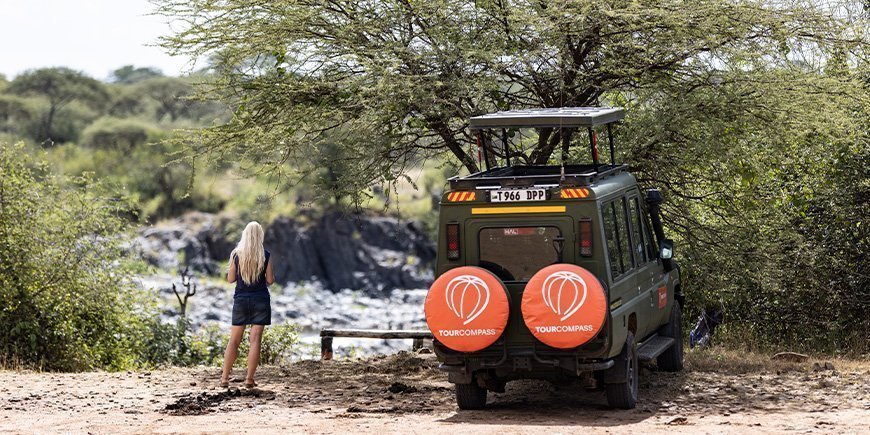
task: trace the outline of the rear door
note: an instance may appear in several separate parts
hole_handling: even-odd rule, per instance
[[[509,345],[527,345],[536,341],[522,319],[521,308],[522,295],[526,284],[535,273],[546,266],[557,263],[571,263],[575,262],[574,221],[571,217],[547,217],[523,218],[493,217],[468,221],[466,225],[466,240],[468,264],[479,266],[492,272],[504,282],[509,292],[511,312],[506,333],[509,337]]]

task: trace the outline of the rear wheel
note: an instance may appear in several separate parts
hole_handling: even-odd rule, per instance
[[[606,394],[608,403],[611,407],[625,409],[631,409],[635,408],[637,400],[639,375],[636,343],[632,332],[628,332],[623,350],[620,355],[615,358],[616,369],[623,374],[621,379],[606,384]]]
[[[466,410],[479,410],[484,408],[486,404],[487,390],[479,386],[475,381],[469,384],[455,384],[456,395],[456,399],[459,409]]]
[[[668,323],[660,328],[659,335],[675,339],[673,345],[657,357],[657,365],[660,370],[668,372],[676,372],[683,369],[683,361],[684,351],[682,337],[682,326],[681,307],[679,302],[675,300]]]

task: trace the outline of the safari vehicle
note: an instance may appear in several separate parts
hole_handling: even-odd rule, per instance
[[[426,321],[434,336],[434,350],[456,391],[456,400],[460,409],[483,409],[488,391],[503,391],[507,381],[526,378],[543,379],[556,383],[579,382],[591,390],[605,390],[609,405],[630,410],[637,404],[639,362],[656,362],[659,370],[681,371],[683,364],[680,275],[673,259],[673,243],[664,236],[659,212],[663,197],[655,188],[643,193],[626,165],[615,163],[613,124],[623,119],[624,111],[618,108],[561,108],[501,112],[470,118],[470,128],[475,135],[484,171],[451,179],[440,205],[436,277],[425,302]],[[520,164],[523,131],[546,135],[552,147],[562,143],[560,164]],[[610,150],[610,164],[598,162],[597,131],[606,132]],[[584,155],[591,152],[591,163],[572,163],[572,156]]]

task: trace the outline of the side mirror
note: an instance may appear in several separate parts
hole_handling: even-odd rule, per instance
[[[673,242],[671,239],[665,239],[661,241],[660,252],[660,258],[664,260],[669,260],[673,258],[673,249],[674,251]]]

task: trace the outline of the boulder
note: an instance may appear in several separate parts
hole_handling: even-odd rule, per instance
[[[396,289],[425,288],[432,282],[435,245],[416,223],[389,217],[378,217],[330,212],[316,218],[305,216],[299,219],[281,216],[266,226],[265,246],[275,257],[275,274],[279,283],[318,281],[330,290],[353,289],[378,294]],[[227,260],[238,239],[241,226],[233,230],[228,229],[233,222],[228,219],[205,213],[190,213],[167,223],[142,229],[132,246],[148,263],[165,270],[189,267],[195,272],[210,275],[220,275],[219,263]]]

